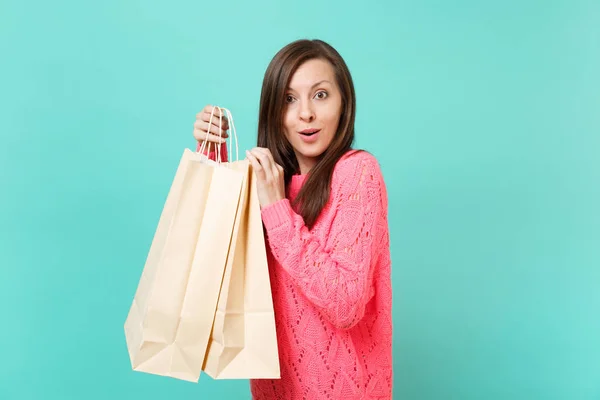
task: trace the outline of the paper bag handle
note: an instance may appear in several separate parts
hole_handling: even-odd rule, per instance
[[[238,139],[232,114],[231,114],[230,110],[216,106],[213,106],[208,124],[209,130],[211,125],[215,110],[218,109],[219,111],[219,137],[222,138],[222,121],[223,113],[225,112],[230,122],[231,131],[232,131],[235,138],[236,152],[236,160],[240,161],[239,160],[239,156]],[[207,135],[198,151],[200,153],[204,153],[205,148],[208,141],[208,133]],[[216,161],[221,164],[221,144],[218,144],[217,149],[217,156]],[[231,142],[232,138],[230,135],[230,147],[228,147],[228,154],[231,154]]]

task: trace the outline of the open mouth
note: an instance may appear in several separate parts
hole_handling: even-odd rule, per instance
[[[319,129],[312,129],[308,130],[302,131],[300,133],[301,135],[309,137],[312,136],[320,131]]]

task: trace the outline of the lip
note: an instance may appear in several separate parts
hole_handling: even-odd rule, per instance
[[[314,129],[308,129],[300,132],[299,135],[302,141],[306,143],[313,143],[317,141],[318,139],[320,130]],[[307,136],[303,134],[302,133],[302,132],[309,133],[314,133],[310,136]]]
[[[321,129],[312,128],[308,128],[298,132],[302,134],[303,134],[319,132],[320,130]]]

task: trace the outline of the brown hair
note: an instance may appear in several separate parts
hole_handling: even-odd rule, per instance
[[[284,134],[284,118],[286,90],[293,75],[300,65],[312,59],[322,59],[328,61],[334,69],[336,81],[343,101],[338,129],[328,147],[319,157],[318,161],[311,169],[293,204],[300,203],[299,212],[310,230],[329,199],[331,181],[335,164],[351,147],[354,140],[354,128],[356,104],[354,87],[350,72],[344,60],[336,50],[324,41],[303,39],[288,44],[275,55],[265,72],[260,101],[257,146],[270,149],[275,162],[283,167],[286,189],[292,177],[300,168],[292,146]]]

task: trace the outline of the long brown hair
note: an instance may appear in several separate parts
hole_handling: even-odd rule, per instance
[[[303,39],[291,43],[282,48],[274,57],[266,70],[261,91],[257,146],[270,149],[275,162],[283,167],[285,184],[286,189],[292,177],[299,169],[299,165],[292,146],[284,134],[284,117],[286,91],[293,74],[304,62],[314,59],[322,59],[328,61],[334,69],[336,81],[342,100],[342,107],[338,129],[328,147],[319,157],[317,162],[311,169],[293,204],[300,204],[299,212],[303,218],[306,225],[310,230],[329,199],[332,175],[336,163],[347,151],[352,150],[356,105],[355,92],[350,72],[344,60],[334,48],[324,41]]]

